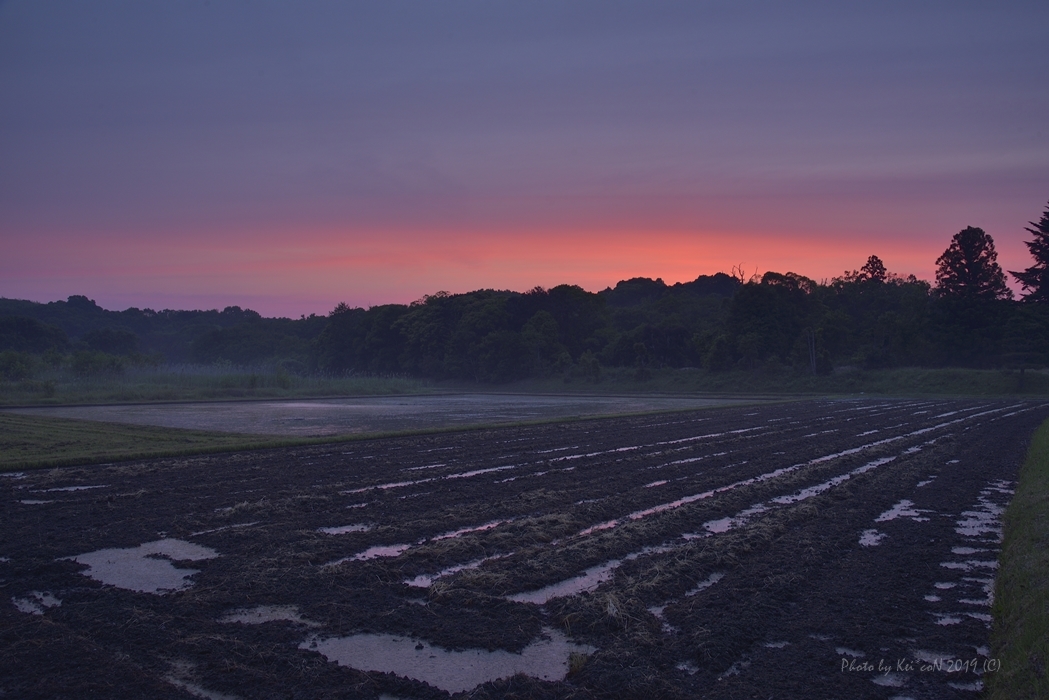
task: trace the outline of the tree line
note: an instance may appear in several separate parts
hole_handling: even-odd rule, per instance
[[[935,283],[890,272],[875,254],[859,268],[822,283],[792,272],[770,272],[747,279],[736,270],[667,286],[661,279],[633,278],[594,294],[572,284],[520,292],[485,289],[461,294],[438,292],[411,303],[355,308],[340,302],[329,315],[273,320],[235,306],[219,311],[105,311],[83,296],[48,304],[0,299],[0,349],[5,357],[47,356],[55,363],[84,354],[204,364],[277,365],[289,372],[343,374],[401,374],[438,379],[496,382],[556,375],[599,382],[602,367],[632,367],[641,379],[652,369],[693,367],[715,372],[734,370],[789,370],[824,374],[838,367],[886,368],[908,366],[1028,369],[1049,366],[1049,209],[1026,229],[1034,238],[1026,243],[1035,263],[1023,271],[1009,271],[1024,290],[1018,301],[1008,287],[991,236],[973,226],[956,233],[937,262]]]

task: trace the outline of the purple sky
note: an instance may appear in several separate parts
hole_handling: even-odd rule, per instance
[[[209,308],[238,304],[269,314],[327,313],[338,301],[364,305],[416,299],[426,293],[576,283],[595,290],[636,275],[682,281],[742,264],[749,270],[791,270],[820,280],[861,266],[870,253],[881,255],[890,270],[932,278],[935,260],[961,228],[980,225],[994,237],[1005,269],[1030,266],[1023,226],[1039,217],[1049,199],[1049,2],[840,3],[384,2],[41,2],[0,2],[0,296],[47,301],[85,293],[106,307]]]

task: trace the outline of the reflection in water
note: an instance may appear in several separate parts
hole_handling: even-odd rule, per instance
[[[190,585],[188,578],[198,570],[177,568],[168,560],[191,561],[211,559],[219,556],[215,550],[181,540],[167,538],[131,548],[104,549],[68,558],[89,567],[85,574],[103,583],[134,591],[159,594],[184,589]]]
[[[571,642],[557,630],[545,629],[543,638],[532,643],[519,654],[502,650],[468,649],[464,651],[449,651],[413,638],[386,634],[362,634],[324,639],[313,638],[300,644],[298,648],[318,651],[330,661],[362,671],[371,671],[396,674],[424,682],[450,693],[466,691],[484,683],[521,673],[547,681],[560,681],[567,675],[570,653],[591,654],[596,648]]]

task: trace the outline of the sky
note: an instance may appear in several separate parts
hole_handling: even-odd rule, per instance
[[[1024,226],[1039,219],[1049,200],[1049,2],[769,2],[472,1],[294,2],[206,0],[57,2],[0,0],[0,297],[51,301],[82,293],[108,309],[250,307],[269,317],[326,314],[340,301],[355,306],[410,302],[428,293],[577,284],[594,292],[631,277],[661,278],[669,284],[719,272],[794,271],[820,281],[860,267],[874,253],[894,272],[933,280],[936,259],[965,226],[983,227],[994,239],[1003,269],[1030,267]]]

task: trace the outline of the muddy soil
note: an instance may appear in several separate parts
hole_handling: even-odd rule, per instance
[[[1049,414],[1049,403],[930,400],[926,401],[810,401],[276,450],[43,471],[0,477],[0,689],[2,697],[481,698],[813,698],[975,698],[997,661],[988,655],[990,599],[1000,540],[1000,512],[1007,503],[1031,433]]]

